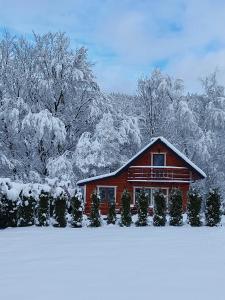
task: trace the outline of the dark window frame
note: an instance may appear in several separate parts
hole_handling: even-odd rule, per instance
[[[114,203],[115,205],[116,201],[116,186],[98,186],[98,192],[100,199],[100,203]],[[113,201],[112,198],[110,200],[111,195],[110,194],[112,191],[112,189],[114,193],[113,197]],[[100,190],[104,190],[104,198],[102,200],[101,195],[103,192],[103,191]]]
[[[152,153],[152,165],[155,166],[165,166],[166,162],[166,154],[164,153]],[[155,164],[154,159],[155,155],[156,157],[157,155],[163,157],[163,164]]]

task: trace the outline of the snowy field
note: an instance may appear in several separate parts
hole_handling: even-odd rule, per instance
[[[6,229],[0,232],[0,300],[65,300],[69,299],[78,300],[97,300],[106,299],[110,300],[151,299],[192,300],[210,299],[225,300],[225,227],[211,228],[204,227],[198,228],[191,228],[187,226],[176,228],[169,227],[161,228],[150,227],[144,228],[121,228],[117,226],[108,227],[94,229],[90,228],[76,229],[68,228],[64,229],[31,227],[27,228]]]

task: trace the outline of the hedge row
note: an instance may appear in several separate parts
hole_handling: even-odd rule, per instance
[[[203,204],[203,199],[197,190],[191,189],[188,194],[188,204],[187,209],[188,223],[192,226],[200,226],[204,224],[207,226],[216,226],[220,223],[222,214],[221,205],[221,197],[217,189],[213,189],[207,194],[206,205],[204,213],[204,222],[202,222],[202,216],[201,212]],[[174,226],[179,226],[183,225],[183,218],[182,195],[180,189],[175,189],[171,191],[169,198],[169,225]],[[154,196],[154,205],[153,226],[165,226],[167,221],[166,217],[167,213],[166,199],[162,191],[158,189]],[[126,189],[121,196],[121,216],[119,222],[120,226],[124,226],[128,227],[132,224],[131,209],[131,197],[128,191]],[[139,195],[137,202],[138,210],[138,217],[135,223],[136,226],[148,226],[148,199],[143,189]],[[92,199],[91,212],[90,217],[91,221],[90,226],[95,227],[101,226],[101,217],[99,211],[99,199],[95,193],[92,193]],[[116,224],[116,214],[115,205],[111,204],[107,218],[107,223]]]
[[[7,194],[0,193],[0,228],[30,226],[34,225],[39,226],[47,226],[52,225],[55,227],[66,227],[68,223],[73,227],[78,228],[83,226],[83,203],[81,193],[77,192],[69,199],[67,194],[61,192],[57,197],[53,197],[50,192],[41,191],[38,201],[30,194],[24,194],[21,192],[17,201],[13,201],[7,198]],[[121,214],[119,219],[117,219],[115,204],[110,204],[107,219],[107,224],[117,224],[128,227],[132,224],[131,209],[131,197],[128,191],[124,190],[121,199]],[[220,223],[221,217],[221,198],[218,190],[214,189],[209,192],[206,199],[206,206],[204,214],[205,218],[203,223],[208,226],[216,226]],[[188,194],[188,206],[187,208],[188,222],[191,226],[199,226],[203,225],[201,219],[201,212],[203,201],[201,196],[198,191],[191,189]],[[169,225],[174,226],[181,226],[183,223],[182,198],[181,192],[178,188],[171,191],[169,198]],[[166,200],[161,190],[159,190],[155,193],[154,202],[153,226],[165,226],[167,221],[166,216],[167,213]],[[137,200],[138,213],[137,217],[136,226],[148,226],[148,199],[143,189],[140,194]],[[89,221],[88,226],[93,227],[100,227],[102,224],[102,217],[99,210],[100,199],[94,191],[91,197],[91,211],[88,217]]]
[[[71,216],[70,221],[71,226],[76,227],[82,227],[83,205],[82,197],[80,193],[76,192],[73,197],[69,199],[66,193],[62,192],[61,191],[57,197],[53,197],[50,192],[42,191],[41,192],[38,199],[34,198],[31,192],[27,195],[22,192],[19,195],[18,199],[15,201],[7,198],[7,194],[0,193],[0,228],[3,229],[9,227],[20,227],[36,225],[37,226],[47,226],[52,225],[55,227],[67,227],[68,212]]]

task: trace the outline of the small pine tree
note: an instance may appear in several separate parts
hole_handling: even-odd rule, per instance
[[[100,216],[99,207],[100,201],[98,195],[97,196],[96,192],[93,192],[91,196],[91,210],[89,219],[90,221],[90,227],[100,227],[101,225],[101,220]]]
[[[159,190],[155,192],[154,197],[154,208],[153,225],[156,226],[165,226],[166,222],[166,202],[165,197],[162,191],[160,190]]]
[[[188,194],[188,202],[187,209],[188,223],[192,226],[196,226],[194,227],[201,226],[201,216],[200,214],[201,212],[202,198],[198,191],[194,189],[191,189]]]
[[[130,226],[132,222],[131,211],[130,207],[131,199],[130,193],[126,190],[124,190],[124,191],[121,198],[121,203],[122,207],[121,212],[121,221],[120,225],[123,226],[129,227]]]
[[[115,202],[110,203],[112,202],[109,203],[109,208],[107,218],[107,224],[115,224],[116,222],[116,207]]]
[[[139,195],[138,196],[138,202],[137,200],[138,208],[138,219],[136,223],[136,226],[147,226],[148,224],[148,199],[145,194],[144,190],[141,190]]]
[[[71,210],[72,217],[71,226],[75,228],[80,228],[82,227],[83,215],[83,203],[82,194],[78,192],[76,192],[74,196],[71,199],[71,204],[72,212]]]
[[[30,191],[28,196],[23,194],[22,190],[19,196],[20,200],[18,202],[18,226],[20,226],[21,227],[34,225],[34,207],[35,201],[31,194],[31,191]]]
[[[54,204],[54,210],[53,217],[55,221],[56,222],[52,225],[55,227],[66,227],[67,223],[66,216],[67,203],[65,194],[62,191],[61,194],[55,199]]]
[[[208,194],[206,201],[206,208],[205,215],[206,225],[211,227],[216,226],[220,223],[221,219],[222,212],[221,209],[221,197],[219,192],[218,189],[212,189]]]
[[[37,225],[40,226],[49,226],[49,193],[42,190],[39,196],[39,199],[37,209]]]
[[[169,224],[173,226],[181,226],[183,222],[183,218],[182,213],[183,212],[182,207],[182,195],[180,190],[178,189],[173,189],[170,194],[169,205],[169,213],[170,217]]]
[[[9,200],[8,201],[8,226],[11,227],[17,227],[18,219],[18,215],[17,213],[18,209],[17,205],[17,201]]]
[[[52,218],[54,213],[54,204],[55,200],[53,196],[49,193],[48,195],[49,201],[49,212],[50,218]]]
[[[2,193],[0,193],[0,229],[4,229],[8,227],[8,200],[6,195]]]

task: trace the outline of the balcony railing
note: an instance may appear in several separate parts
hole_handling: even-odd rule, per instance
[[[167,166],[131,166],[128,170],[128,181],[132,181],[151,182],[189,182],[193,179],[191,177],[191,173],[188,168],[183,167]]]

